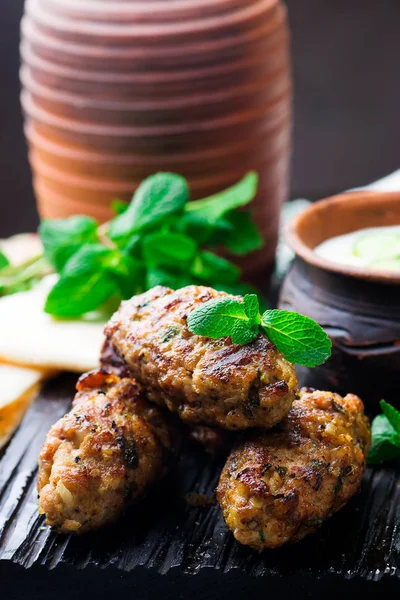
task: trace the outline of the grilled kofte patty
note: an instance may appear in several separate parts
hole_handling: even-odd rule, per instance
[[[235,433],[223,429],[200,424],[186,424],[185,429],[188,438],[203,447],[205,451],[212,455],[227,455],[233,444]],[[105,340],[101,351],[100,360],[100,365],[112,371],[121,377],[132,377],[132,374],[125,362],[116,354],[109,341]]]
[[[289,542],[295,542],[312,532],[326,519],[346,504],[360,486],[370,444],[370,429],[368,420],[364,415],[363,404],[357,396],[349,394],[343,398],[337,394],[329,392],[302,390],[299,399],[295,401],[287,418],[275,430],[250,435],[233,450],[223,470],[217,492],[217,496],[227,524],[238,541],[255,549],[274,548]]]
[[[187,318],[191,311],[209,300],[230,295],[206,287],[190,286],[176,291],[158,286],[123,303],[106,328],[105,333],[110,343],[119,356],[128,364],[135,378],[144,385],[149,399],[178,413],[185,422],[201,423],[233,430],[254,427],[270,428],[286,416],[295,397],[297,382],[294,368],[262,333],[252,342],[243,346],[232,344],[230,337],[214,340],[194,335],[187,328]]]
[[[133,379],[119,377],[103,369],[81,376],[77,386],[78,392],[73,403],[72,410],[55,424],[48,434],[39,458],[39,477],[38,484],[40,512],[46,515],[47,523],[63,533],[84,533],[114,521],[127,506],[131,504],[145,492],[151,484],[161,477],[167,466],[169,456],[175,452],[176,439],[174,431],[159,408],[150,405],[143,398],[141,390]]]

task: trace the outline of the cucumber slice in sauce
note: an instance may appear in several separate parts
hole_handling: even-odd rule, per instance
[[[395,259],[400,256],[400,235],[384,233],[373,233],[361,235],[354,243],[353,248],[353,254],[367,261],[372,261],[375,263],[379,261]]]
[[[369,264],[370,267],[382,270],[396,271],[400,271],[400,258],[396,259],[392,259],[376,261]]]

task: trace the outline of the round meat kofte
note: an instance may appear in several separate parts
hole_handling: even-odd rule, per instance
[[[287,418],[272,431],[248,435],[232,451],[221,474],[217,495],[227,525],[239,542],[260,551],[266,548],[275,548],[289,542],[296,542],[315,530],[330,516],[344,506],[359,489],[370,445],[371,434],[368,419],[364,415],[363,402],[356,396],[349,394],[343,398],[331,392],[312,391],[303,389],[294,404]]]
[[[72,410],[55,424],[49,432],[40,454],[38,487],[40,512],[46,515],[46,522],[59,532],[82,534],[113,522],[130,505],[143,495],[151,485],[161,478],[168,466],[168,459],[175,453],[177,442],[176,432],[169,424],[169,415],[163,415],[159,408],[151,405],[144,399],[141,389],[133,379],[119,377],[102,369],[81,376],[77,386],[78,392],[74,400]]]
[[[270,428],[283,419],[288,413],[295,398],[297,383],[295,369],[263,334],[259,334],[253,341],[245,345],[234,345],[230,338],[212,339],[195,335],[189,331],[187,324],[188,315],[202,304],[212,299],[230,297],[225,292],[218,292],[211,288],[192,285],[176,291],[159,286],[122,304],[105,329],[107,339],[118,355],[126,362],[134,376],[145,388],[149,399],[178,413],[182,420],[188,423],[198,423],[233,430],[255,427]]]
[[[186,424],[184,431],[189,439],[202,447],[207,452],[212,455],[223,455],[227,456],[229,451],[232,447],[234,438],[236,434],[225,429],[194,423],[195,424]],[[120,377],[132,377],[132,373],[126,364],[115,352],[108,340],[105,340],[100,355],[100,362],[101,366],[111,371]]]

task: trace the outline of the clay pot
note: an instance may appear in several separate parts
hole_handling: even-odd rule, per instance
[[[332,340],[333,347],[332,356],[325,365],[312,370],[300,369],[302,381],[307,385],[346,393],[350,392],[358,394],[365,400],[372,411],[378,408],[377,402],[383,397],[399,406],[398,377],[400,365],[400,274],[337,264],[314,254],[313,249],[325,240],[335,236],[370,227],[400,224],[400,193],[355,192],[340,195],[314,204],[292,222],[286,230],[286,240],[296,254],[295,261],[283,284],[279,304],[281,308],[299,312],[311,317],[323,326]]]
[[[195,150],[205,153],[212,147],[212,152],[217,148],[227,148],[250,137],[256,146],[260,142],[260,149],[269,148],[284,131],[288,131],[287,122],[290,109],[288,103],[274,105],[261,120],[259,112],[242,115],[235,119],[223,118],[190,124],[170,125],[151,127],[125,127],[82,123],[61,117],[38,108],[27,93],[22,94],[22,103],[28,123],[32,123],[40,134],[53,141],[82,150],[96,151],[105,154],[121,153],[121,147],[125,148],[125,153],[132,153],[154,157],[160,153],[173,155]],[[196,146],[189,144],[194,134],[196,138]],[[237,163],[241,165],[245,152],[238,158]]]
[[[53,191],[72,197],[78,201],[109,205],[115,197],[129,201],[132,196],[132,190],[139,186],[141,180],[132,180],[125,181],[101,179],[94,177],[84,177],[66,173],[45,164],[33,151],[29,154],[30,162],[38,179],[42,179]],[[205,179],[204,177],[192,178],[191,191],[195,197],[204,197],[212,194],[214,189],[225,189],[229,184],[231,174],[223,173],[210,179]],[[270,178],[264,178],[261,190],[274,189],[282,177],[286,175],[286,162],[281,160],[270,173]],[[262,170],[264,165],[258,162],[254,164]],[[239,180],[242,171],[238,171],[236,176]]]
[[[248,259],[246,269],[270,267],[273,262],[280,206],[287,194],[289,170],[291,126],[291,79],[286,12],[280,0],[202,0],[158,0],[151,2],[136,0],[27,0],[21,27],[21,59],[22,105],[25,116],[25,129],[40,214],[60,218],[73,212],[87,212],[102,220],[110,217],[110,200],[116,197],[129,200],[141,179],[159,170],[169,170],[181,173],[188,178],[193,199],[214,193],[236,182],[249,170],[257,169],[260,176],[259,193],[251,208],[266,239],[266,249]]]
[[[97,98],[108,98],[108,87],[112,85],[111,97],[126,98],[138,98],[151,94],[179,95],[187,91],[189,83],[192,94],[210,91],[230,85],[251,82],[261,76],[267,76],[282,69],[288,69],[288,55],[281,37],[269,53],[269,61],[263,60],[265,52],[240,59],[231,64],[224,64],[200,65],[195,68],[184,68],[180,71],[170,72],[166,69],[149,73],[140,71],[132,72],[119,72],[115,70],[90,70],[83,72],[77,67],[55,63],[43,58],[36,53],[36,47],[25,39],[21,44],[21,56],[25,65],[29,68],[35,81],[51,88],[84,95],[88,93]]]
[[[258,152],[245,140],[239,143],[220,148],[216,147],[209,152],[203,151],[189,153],[179,153],[156,156],[129,153],[119,154],[107,154],[92,150],[84,150],[78,149],[72,145],[63,144],[48,138],[37,131],[32,124],[25,127],[25,134],[32,148],[32,152],[37,156],[47,165],[71,174],[109,179],[118,179],[122,181],[131,181],[133,172],[140,179],[144,178],[148,173],[149,166],[155,172],[159,170],[175,171],[178,169],[185,176],[190,178],[206,175],[211,172],[216,175],[230,170],[236,166],[238,154],[242,159],[242,168],[251,169],[256,164],[273,162],[286,155],[290,147],[290,132],[284,127],[280,127],[278,132],[274,132],[271,138],[271,144]]]

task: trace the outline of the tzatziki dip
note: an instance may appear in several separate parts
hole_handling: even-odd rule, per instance
[[[313,250],[316,254],[332,262],[360,267],[378,269],[388,271],[400,271],[400,225],[391,226],[377,227],[361,229],[350,233],[330,238],[319,245]]]

